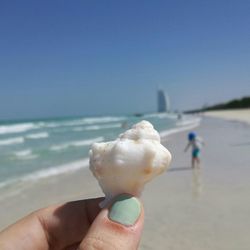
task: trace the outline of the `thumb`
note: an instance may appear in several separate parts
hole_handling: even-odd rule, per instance
[[[139,243],[142,231],[144,219],[144,212],[142,204],[138,199],[130,195],[126,194],[122,194],[115,198],[113,202],[110,207],[102,209],[92,224],[87,234],[79,246],[79,250],[93,250],[97,249],[114,250],[118,249],[121,250],[134,250],[138,248]]]

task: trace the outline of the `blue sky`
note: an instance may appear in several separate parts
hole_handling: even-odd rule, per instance
[[[250,1],[246,0],[191,0],[153,1],[125,0],[96,0],[52,1],[2,0],[0,6],[0,119],[30,118],[76,115],[115,114],[156,111],[156,90],[158,85],[166,90],[170,97],[173,109],[187,110],[250,94]]]

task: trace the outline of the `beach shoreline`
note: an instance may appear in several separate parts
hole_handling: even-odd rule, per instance
[[[164,144],[168,147],[173,156],[173,160],[170,170],[157,178],[146,186],[142,199],[144,203],[146,215],[145,220],[145,226],[140,248],[144,250],[151,249],[172,249],[176,250],[187,249],[197,250],[220,249],[235,249],[244,250],[250,248],[250,241],[248,236],[250,203],[248,198],[250,194],[250,185],[248,179],[250,173],[248,162],[250,162],[249,145],[246,139],[250,134],[249,125],[204,116],[200,126],[195,128],[196,132],[204,138],[206,144],[202,152],[202,166],[200,170],[192,170],[190,166],[190,152],[185,154],[183,150],[187,142],[186,136],[188,131],[181,132],[169,135],[163,139]],[[13,194],[1,201],[0,212],[1,217],[0,224],[0,230],[14,222],[21,217],[35,210],[52,204],[81,199],[103,196],[97,182],[88,169],[84,168],[71,173],[45,178],[36,183],[30,182],[21,193]]]

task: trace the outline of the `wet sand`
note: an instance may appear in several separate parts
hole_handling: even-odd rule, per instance
[[[185,249],[200,250],[208,249],[219,250],[243,250],[250,249],[250,239],[248,235],[250,228],[250,199],[250,126],[237,122],[231,122],[218,119],[205,118],[200,126],[196,131],[202,136],[205,141],[205,146],[202,152],[202,165],[201,169],[192,170],[190,167],[190,153],[185,155],[183,151],[185,145],[186,133],[181,133],[168,138],[169,147],[173,155],[173,162],[171,170],[148,186],[144,198],[147,216],[145,229],[141,249],[166,249],[181,250]]]
[[[147,185],[142,198],[145,205],[146,214],[144,231],[140,247],[142,249],[200,250],[214,249],[219,250],[245,250],[250,249],[250,239],[249,235],[250,225],[250,153],[250,126],[244,123],[204,117],[200,127],[196,129],[197,133],[202,136],[206,144],[202,153],[202,165],[200,169],[190,169],[190,152],[184,153],[187,131],[169,136],[163,140],[170,150],[173,156],[173,160],[170,170]],[[38,183],[30,183],[19,193],[0,199],[0,229],[12,223],[19,218],[32,211],[50,204],[63,202],[71,200],[102,196],[102,193],[95,180],[87,169],[73,173],[45,179]]]

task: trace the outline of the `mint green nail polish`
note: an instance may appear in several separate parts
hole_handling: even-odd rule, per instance
[[[138,199],[129,195],[125,194],[122,194],[116,198],[109,212],[109,219],[115,222],[122,224],[126,226],[133,226],[139,217],[141,212],[141,205]]]

